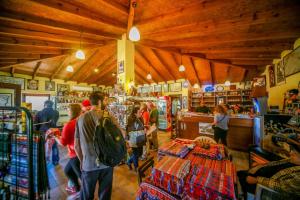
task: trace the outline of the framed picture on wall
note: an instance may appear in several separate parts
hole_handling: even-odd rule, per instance
[[[25,79],[23,78],[16,78],[16,77],[2,76],[1,74],[0,78],[0,82],[4,83],[8,83],[13,84],[20,85],[22,90],[25,90]]]
[[[93,86],[92,88],[94,92],[102,92],[102,87]]]
[[[12,95],[14,94],[8,93],[0,93],[0,106],[8,107],[13,106],[13,102]]]
[[[252,84],[252,88],[257,87],[266,87],[266,77],[264,76],[257,76],[259,77],[254,77],[253,80]]]
[[[168,84],[163,84],[163,92],[168,92],[169,91]]]
[[[57,84],[57,92],[58,96],[62,96],[67,94],[68,92],[69,94],[70,89],[70,85],[66,84]]]
[[[183,96],[182,99],[182,108],[184,109],[188,109],[188,100],[187,96]]]
[[[180,83],[171,83],[173,84],[169,84],[169,91],[172,92],[180,92],[182,89],[182,84]]]
[[[120,61],[119,63],[118,61],[118,74],[124,73],[124,61]]]
[[[278,62],[275,66],[276,66],[275,71],[276,69],[276,84],[279,85],[277,84],[281,84],[285,83],[285,69],[284,65],[282,61]]]
[[[272,65],[271,64],[268,68],[269,78],[269,83],[270,87],[274,87],[276,85],[275,74],[274,66]]]
[[[154,88],[154,92],[161,92],[162,88],[162,86],[160,85],[155,85]]]
[[[55,82],[53,81],[45,81],[45,91],[55,91]]]
[[[28,79],[27,80],[27,89],[30,90],[38,90],[39,88],[39,81],[38,80],[30,79],[32,80]]]

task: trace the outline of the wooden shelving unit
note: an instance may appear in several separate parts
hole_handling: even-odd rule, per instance
[[[245,108],[247,107],[251,107],[252,103],[250,95],[251,94],[251,90],[247,89],[249,90],[232,90],[226,91],[208,92],[204,92],[193,90],[195,91],[191,91],[189,96],[190,98],[190,110],[194,111],[197,107],[199,107],[202,101],[203,101],[206,106],[212,108],[221,103],[232,105],[238,104]]]

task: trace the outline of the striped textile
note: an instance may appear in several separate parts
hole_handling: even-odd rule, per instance
[[[226,175],[233,177],[234,183],[236,183],[237,179],[236,172],[236,168],[234,164],[229,160],[213,160],[197,156],[196,156],[191,153],[186,157],[186,159],[191,161],[191,171],[201,166],[208,168],[212,170],[216,173],[223,173]]]
[[[201,146],[197,146],[192,150],[193,154],[199,156],[207,158],[212,159],[220,160],[225,158],[225,150],[224,145],[216,144],[210,144],[208,149],[202,148]]]
[[[172,142],[167,143],[159,148],[158,153],[158,154],[160,157],[165,155],[169,155],[178,157],[183,158],[188,154],[190,150],[187,145],[179,143],[175,141],[170,141]]]
[[[137,191],[136,200],[177,200],[180,199],[173,196],[167,192],[149,183],[145,182],[143,182],[140,186],[139,190]]]
[[[199,199],[207,200],[224,199],[235,199],[234,186],[233,178],[222,173],[217,173],[214,171],[202,166],[198,167],[198,168],[188,175],[185,187],[185,192],[184,199],[194,200]]]

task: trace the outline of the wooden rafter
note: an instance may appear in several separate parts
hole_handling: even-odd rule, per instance
[[[20,62],[25,62],[27,60],[35,60],[42,59],[52,57],[54,56],[50,54],[45,54],[39,55],[41,54],[24,53],[12,53],[8,52],[6,53],[0,53],[0,58],[3,59],[15,59]]]
[[[72,80],[76,80],[75,77],[77,77],[81,72],[82,74],[82,69],[89,65],[91,60],[92,60],[95,55],[99,52],[99,49],[95,49],[89,57],[87,58],[86,59],[81,65],[77,67],[71,76],[72,77],[70,77],[67,79],[66,80],[68,81]]]
[[[201,83],[199,73],[196,68],[195,65],[193,58],[190,57],[189,60],[190,58],[190,62],[196,76],[198,84],[199,83],[200,84]]]
[[[99,64],[97,65],[92,69],[90,69],[90,71],[87,76],[85,73],[85,78],[81,79],[80,83],[81,82],[84,82],[88,80],[93,76],[95,76],[95,74],[94,70],[96,69],[101,70],[106,67],[112,64],[112,62],[115,62],[116,58],[115,52],[113,52],[113,54],[105,60]]]
[[[42,61],[38,61],[35,66],[33,71],[32,78],[32,79],[36,79],[35,78],[40,67],[42,63]]]
[[[132,26],[133,26],[134,18],[135,11],[134,11],[136,4],[136,0],[130,0],[130,5],[128,18],[127,27],[127,39],[129,39],[129,32]]]
[[[101,0],[98,2],[100,2],[106,5],[115,10],[116,10],[125,15],[128,15],[128,9],[120,4],[115,2],[111,0]]]
[[[229,80],[229,81],[233,81],[231,80],[232,78],[228,76],[230,76],[231,66],[230,65],[227,67],[226,76]]]
[[[9,52],[18,53],[25,53],[32,52],[38,54],[61,54],[63,53],[61,49],[55,48],[42,47],[36,46],[21,46],[9,45],[5,45],[1,44],[0,47],[0,52],[3,53]]]
[[[95,82],[97,83],[98,82],[106,76],[112,76],[111,72],[112,74],[112,70],[113,72],[116,68],[116,63],[112,63],[112,64],[105,68],[104,70],[100,71],[99,75],[97,76],[92,77],[88,82],[89,83],[95,83]]]
[[[214,64],[211,62],[209,62],[210,71],[211,75],[211,80],[212,84],[213,84],[217,83],[215,81],[215,75]]]
[[[125,31],[126,29],[126,25],[119,21],[106,16],[101,15],[101,13],[96,13],[90,10],[83,8],[78,7],[74,1],[71,3],[65,1],[51,0],[46,1],[40,0],[32,0],[35,2],[41,5],[41,9],[45,6],[52,8],[54,13],[57,12],[61,12],[67,14],[71,14],[76,16],[82,18],[88,19],[102,24],[106,26],[110,26],[116,28],[116,29]]]
[[[107,70],[107,72],[103,74],[102,73],[102,77],[97,79],[95,82],[99,85],[100,84],[104,84],[111,83],[111,80],[116,80],[117,78],[116,76],[112,76],[112,72],[113,73],[115,72],[115,68],[110,68],[110,70]]]
[[[50,79],[51,80],[53,79],[55,75],[59,74],[60,71],[61,73],[61,71],[66,65],[68,61],[68,57],[69,56],[65,55],[63,56],[62,57],[61,62],[59,64],[56,68],[54,72],[51,74]]]
[[[147,83],[148,84],[152,82],[150,81],[146,78],[144,77],[146,77],[145,74],[141,74],[140,71],[141,70],[135,70],[135,75],[139,77],[143,82],[143,83]]]

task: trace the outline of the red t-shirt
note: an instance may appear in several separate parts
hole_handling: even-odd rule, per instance
[[[144,111],[142,114],[142,117],[144,122],[144,126],[145,126],[149,125],[150,115],[148,111]]]
[[[67,124],[64,125],[62,133],[60,140],[60,143],[63,145],[68,147],[69,155],[70,158],[72,158],[76,157],[76,155],[74,147],[74,139],[75,131],[76,119],[72,119],[74,120],[70,120]]]

